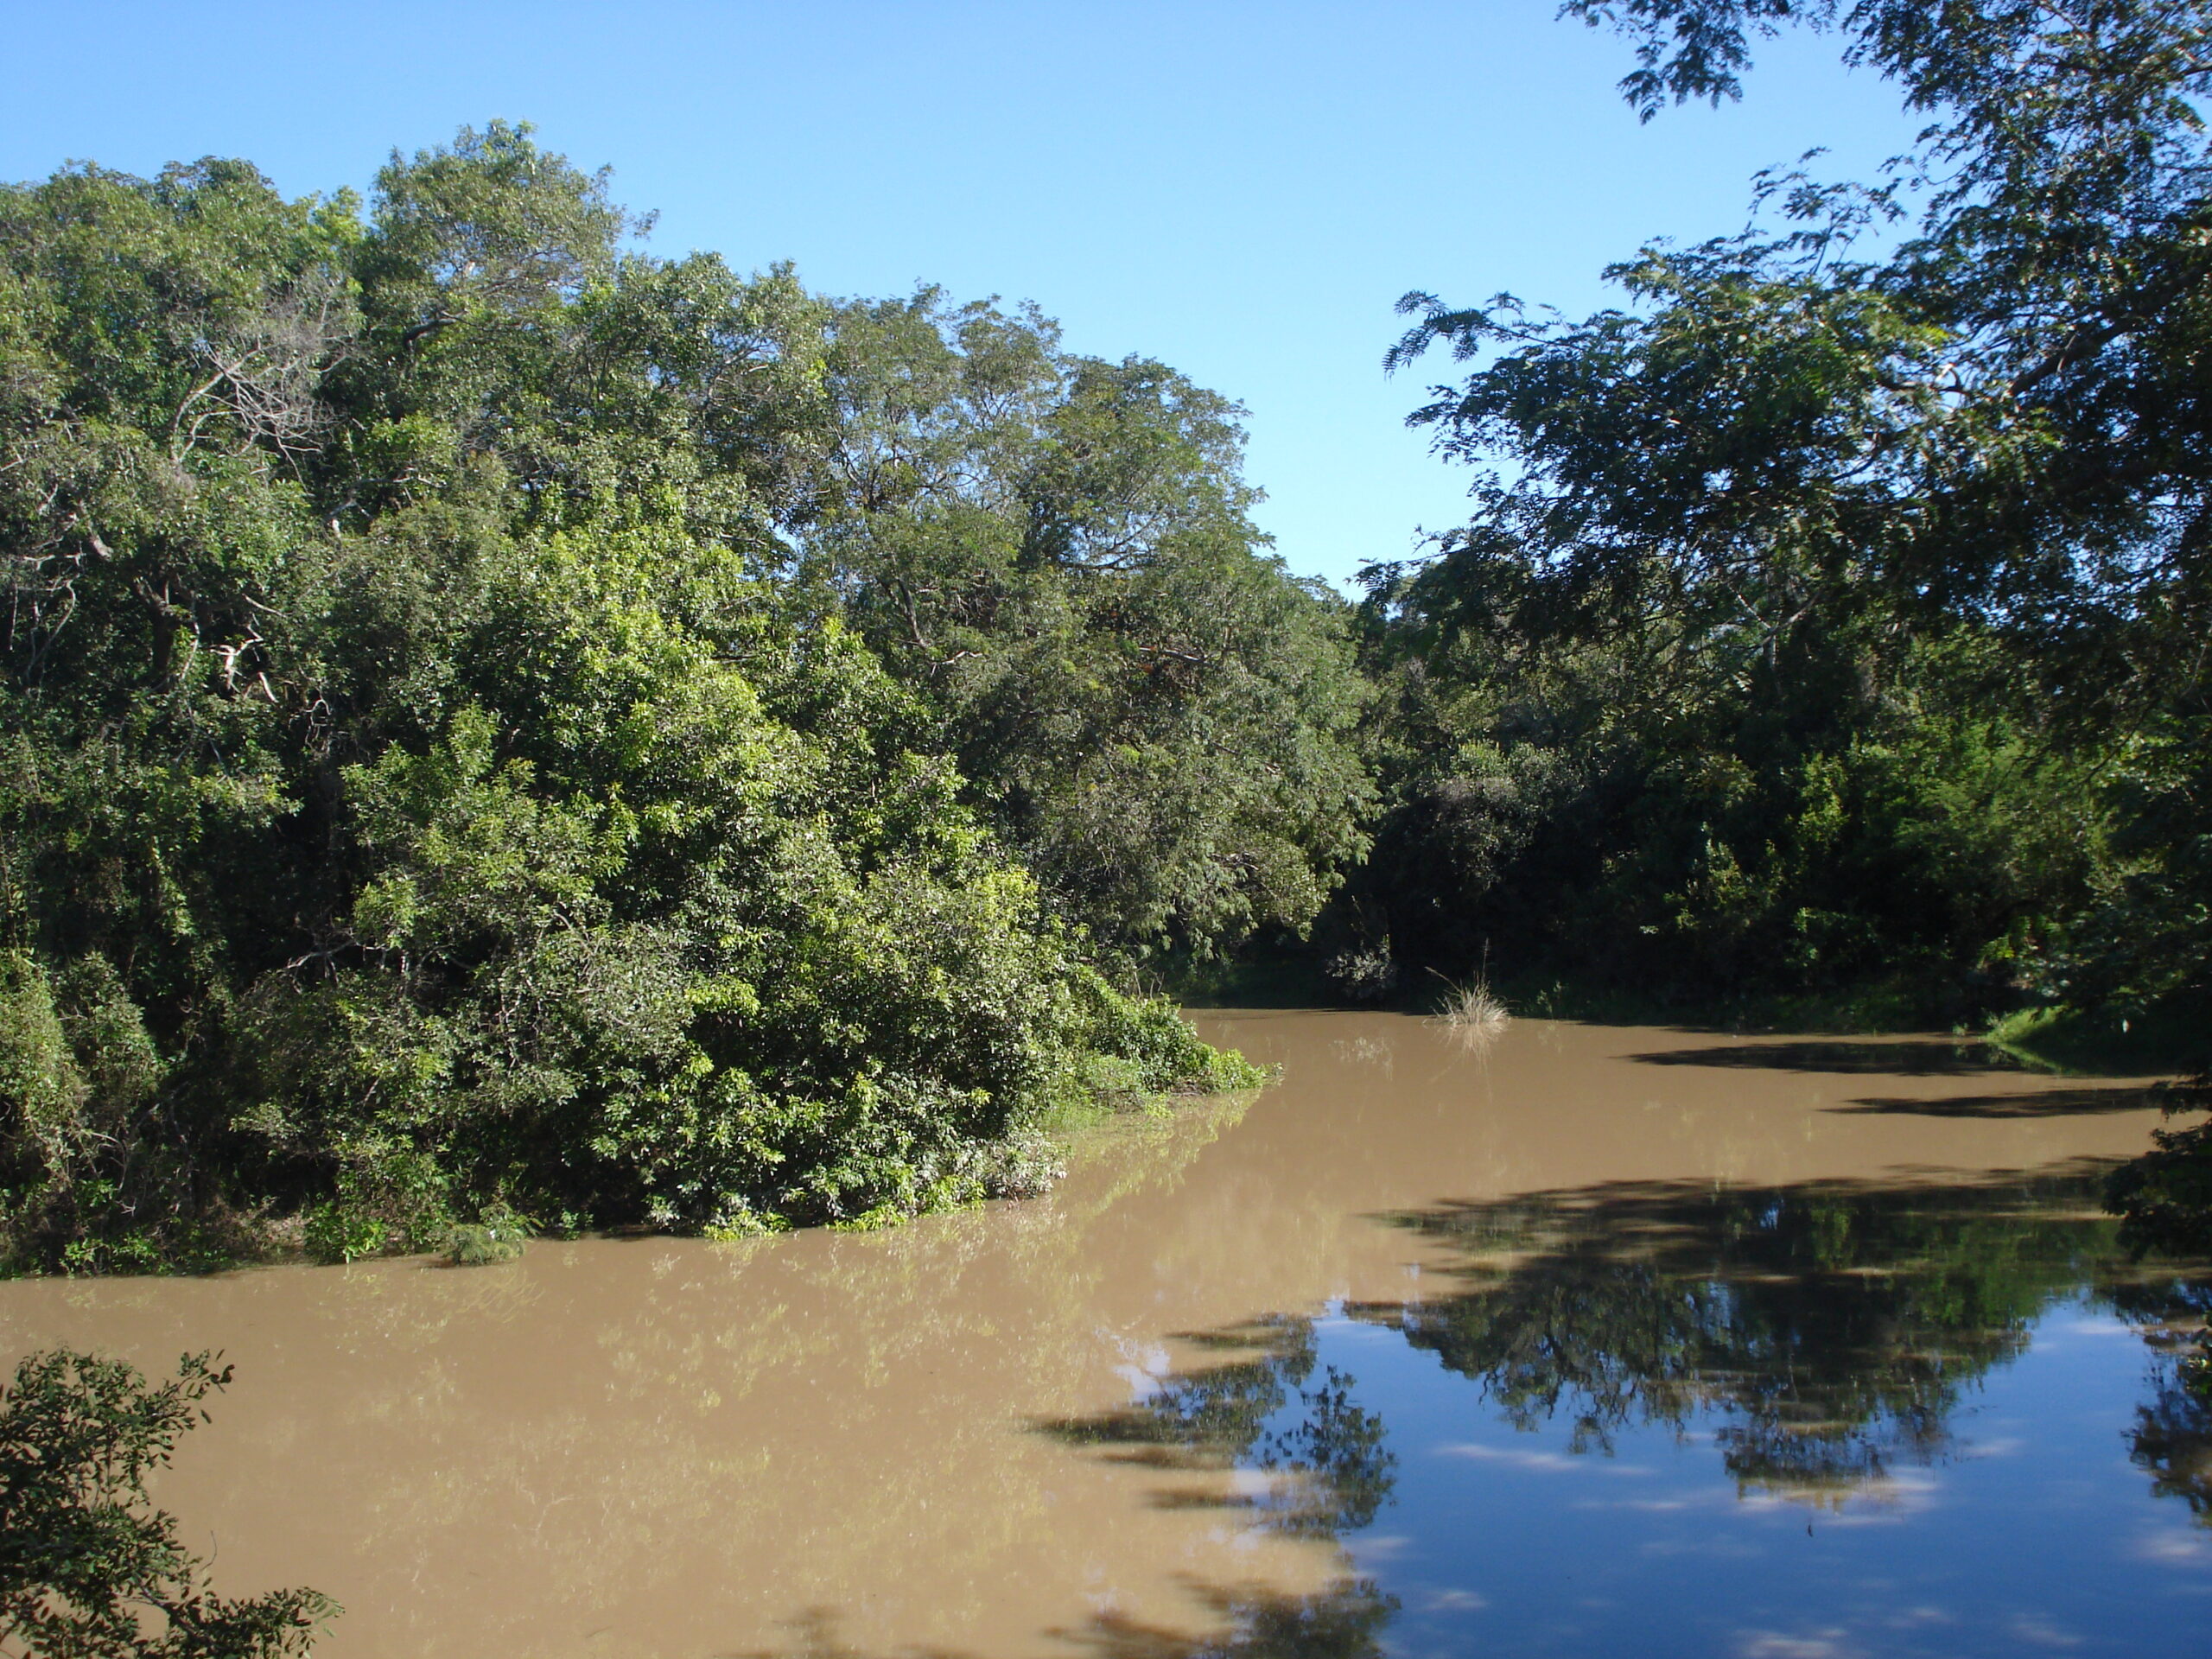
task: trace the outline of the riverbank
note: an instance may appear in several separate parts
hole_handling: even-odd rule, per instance
[[[1506,976],[1487,982],[1508,1011],[1517,1016],[1618,1026],[1658,1026],[1745,1035],[1786,1033],[1866,1037],[1942,1033],[1967,1044],[1985,1044],[2022,1064],[2056,1074],[2177,1076],[2212,1064],[2212,1042],[2202,1009],[2158,1007],[2133,1015],[2094,1014],[2064,1007],[2038,1007],[1961,1020],[1939,1019],[1926,994],[1883,985],[1812,997],[1745,994],[1701,997],[1575,984],[1554,978]],[[1460,982],[1433,973],[1402,975],[1388,997],[1364,1002],[1347,1001],[1317,958],[1284,955],[1242,963],[1186,965],[1168,979],[1169,993],[1188,1011],[1228,1008],[1380,1009],[1400,1014],[1434,1014]]]

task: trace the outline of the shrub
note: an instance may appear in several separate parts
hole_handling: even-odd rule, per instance
[[[178,1440],[201,1417],[200,1402],[229,1383],[231,1369],[214,1370],[207,1353],[183,1357],[176,1379],[153,1389],[130,1365],[63,1349],[25,1357],[0,1401],[0,1641],[35,1659],[271,1659],[306,1652],[339,1607],[312,1589],[282,1590],[251,1599],[226,1599],[209,1588],[204,1567],[182,1544],[175,1518],[149,1505],[144,1480],[152,1469],[168,1463]]]
[[[504,1204],[495,1203],[486,1206],[476,1223],[454,1224],[447,1234],[445,1247],[448,1258],[453,1265],[467,1267],[490,1265],[518,1259],[531,1230],[526,1220]]]

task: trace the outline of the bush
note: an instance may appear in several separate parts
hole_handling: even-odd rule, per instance
[[[448,1232],[444,1249],[452,1265],[467,1267],[489,1265],[517,1260],[521,1255],[531,1229],[526,1220],[504,1204],[487,1205],[475,1224],[456,1224]]]

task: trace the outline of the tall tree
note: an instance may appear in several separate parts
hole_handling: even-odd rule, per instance
[[[1121,953],[1211,950],[1266,927],[1302,930],[1363,843],[1359,821],[1368,791],[1350,735],[1362,694],[1351,662],[1345,608],[1323,585],[1290,577],[1246,515],[1257,493],[1242,480],[1241,410],[1155,361],[1085,359],[1060,351],[1057,328],[1034,311],[954,304],[928,289],[906,301],[847,305],[836,314],[829,361],[840,435],[829,463],[836,485],[803,540],[815,567],[898,677],[928,698],[981,807],[1038,871],[1058,905]]]
[[[1624,90],[1648,117],[1670,98],[1735,96],[1756,35],[1793,22],[1840,31],[1848,59],[1888,74],[1930,122],[1916,150],[1873,186],[1768,175],[1752,229],[1687,250],[1654,246],[1612,270],[1630,303],[1577,322],[1534,313],[1506,296],[1471,308],[1413,294],[1397,367],[1441,344],[1472,369],[1416,413],[1448,454],[1484,466],[1474,520],[1428,569],[1374,572],[1375,608],[1429,666],[1462,658],[1496,689],[1432,722],[1427,784],[1412,784],[1412,817],[1433,820],[1496,772],[1518,806],[1472,812],[1478,846],[1511,843],[1513,817],[1554,823],[1530,790],[1604,822],[1585,871],[1623,878],[1609,949],[1681,948],[1725,973],[1803,983],[1816,957],[1847,976],[1906,948],[1951,977],[1970,972],[2116,1008],[2204,995],[2212,942],[2205,788],[2208,632],[2205,252],[2205,8],[2113,3],[2056,10],[1997,0],[1843,5],[1592,0],[1567,10],[1637,35],[1640,64]],[[1527,698],[1537,665],[1581,690]],[[1698,919],[1734,906],[1723,950]],[[1450,752],[1470,740],[1495,759],[1464,765]],[[1637,688],[1624,709],[1600,691],[1610,682]],[[1562,747],[1571,766],[1515,755]]]
[[[845,407],[829,393],[832,311],[783,270],[741,280],[709,256],[659,262],[633,247],[606,182],[498,124],[385,168],[372,200],[286,200],[244,163],[209,161],[144,181],[86,168],[0,193],[0,544],[7,580],[0,765],[0,1259],[86,1269],[208,1257],[296,1217],[332,1255],[427,1243],[472,1210],[506,1204],[545,1221],[735,1228],[899,1214],[1041,1179],[1038,1119],[1071,1097],[1250,1080],[1157,1004],[1127,997],[969,799],[938,706],[894,677],[837,604],[809,589],[795,536],[849,517]]]

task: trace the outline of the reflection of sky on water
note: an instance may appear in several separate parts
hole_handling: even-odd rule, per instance
[[[698,1659],[745,1653],[903,1659],[1346,1659],[1440,1653],[2026,1652],[2081,1634],[2087,1651],[2195,1652],[2212,1558],[2190,1506],[2212,1496],[2212,1413],[2170,1385],[2195,1309],[2118,1263],[2094,1191],[2100,1170],[2140,1150],[2158,1113],[2118,1109],[2120,1083],[2031,1077],[1946,1040],[1868,1046],[1519,1022],[1477,1053],[1418,1018],[1275,1012],[1211,1020],[1210,1033],[1284,1070],[1276,1089],[1099,1126],[1052,1195],[869,1234],[804,1233],[734,1245],[670,1239],[539,1243],[518,1263],[462,1274],[400,1261],[182,1280],[19,1281],[0,1286],[0,1347],[95,1346],[161,1372],[185,1349],[222,1348],[238,1380],[157,1484],[232,1594],[312,1583],[346,1604],[326,1659]],[[2002,1493],[2081,1469],[2094,1500],[2016,1541]],[[2047,1181],[2004,1171],[2086,1175],[2056,1217],[2029,1200]]]
[[[1657,1193],[1476,1213],[1452,1208],[1398,1220],[1469,1246],[1462,1270],[1422,1276],[1420,1302],[1341,1307],[1217,1334],[1220,1361],[1148,1380],[1129,1412],[1062,1433],[1233,1471],[1222,1504],[1261,1526],[1338,1539],[1363,1622],[1324,1627],[1285,1647],[1255,1626],[1230,1650],[1325,1656],[1474,1654],[1823,1656],[2203,1653],[2212,1587],[2212,1401],[2180,1384],[2202,1290],[2130,1268],[2071,1183],[1899,1193],[1867,1188],[1790,1189],[1770,1194]]]
[[[1951,1419],[1952,1447],[1934,1462],[1816,1499],[1739,1488],[1716,1455],[1712,1433],[1647,1423],[1615,1431],[1611,1452],[1572,1451],[1567,1425],[1516,1431],[1473,1399],[1474,1385],[1388,1330],[1339,1318],[1317,1323],[1316,1361],[1357,1376],[1357,1398],[1385,1421],[1399,1460],[1391,1507],[1375,1523],[1389,1547],[1371,1551],[1361,1532],[1343,1539],[1354,1567],[1400,1604],[1385,1643],[1393,1653],[2014,1655],[2027,1647],[2139,1656],[2202,1654],[2212,1586],[2212,1533],[2193,1524],[2184,1504],[2155,1499],[2129,1455],[2128,1427],[2145,1391],[2145,1349],[2128,1325],[2072,1300],[2048,1316],[2063,1336],[2047,1349],[2035,1330],[2024,1355],[1987,1373]]]
[[[1810,1496],[1742,1488],[1715,1454],[1713,1431],[1642,1424],[1614,1431],[1611,1451],[1573,1451],[1566,1424],[1515,1429],[1473,1399],[1473,1384],[1385,1328],[1332,1315],[1314,1324],[1314,1366],[1355,1376],[1354,1398],[1382,1419],[1398,1460],[1391,1497],[1370,1528],[1342,1535],[1352,1568],[1399,1605],[1384,1639],[1389,1652],[1615,1652],[1618,1655],[2010,1655],[2027,1648],[2133,1655],[2200,1655],[2212,1590],[2212,1537],[2178,1502],[2155,1500],[2128,1453],[2128,1426],[2145,1396],[2146,1351],[2131,1325],[2074,1300],[2050,1311],[2022,1356],[1987,1373],[1953,1416],[1949,1449],[1924,1465]],[[1268,1424],[1279,1434],[1295,1399]]]

